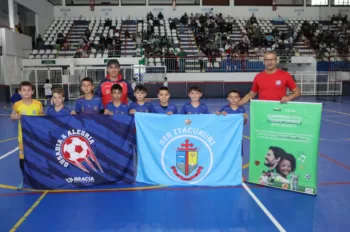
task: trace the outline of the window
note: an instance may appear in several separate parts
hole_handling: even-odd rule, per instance
[[[62,5],[62,0],[49,0],[47,1],[54,5]]]
[[[332,3],[332,5],[343,6],[349,6],[350,4],[350,0],[333,0]]]
[[[277,6],[281,6],[285,5],[288,6],[303,6],[304,4],[304,0],[275,0]]]
[[[90,0],[63,0],[66,1],[66,5],[69,6],[73,5],[80,6],[88,6],[92,3],[91,2]],[[119,5],[119,0],[95,0],[94,6],[102,6],[115,5]],[[53,0],[50,0],[50,1],[54,1]],[[55,1],[57,1],[58,0],[54,0]],[[60,1],[62,0],[59,0]]]
[[[176,0],[176,5],[200,5],[200,0]],[[172,0],[148,0],[148,4],[151,5],[172,5]],[[216,1],[218,0],[213,0]]]
[[[307,4],[305,5],[312,6],[328,6],[329,4],[329,0],[307,0],[306,2]]]
[[[146,5],[146,0],[121,0],[121,5]]]

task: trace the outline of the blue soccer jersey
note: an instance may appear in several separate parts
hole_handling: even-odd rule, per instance
[[[168,106],[165,107],[163,106],[158,102],[159,103],[154,104],[154,113],[161,114],[166,114],[170,112],[172,112],[174,114],[178,114],[178,112],[177,108],[175,104],[170,104],[169,102]]]
[[[241,106],[240,106],[235,110],[232,109],[229,104],[224,106],[220,109],[219,113],[220,111],[220,114],[223,110],[224,111],[228,114],[244,114],[245,112],[245,108]],[[242,157],[243,155],[243,139],[242,141]]]
[[[234,110],[229,106],[231,105],[226,105],[222,107],[219,112],[222,113],[220,112],[224,111],[228,114],[244,114],[245,112],[245,108],[241,106],[240,106],[235,110]]]
[[[136,112],[141,112],[152,113],[154,110],[153,104],[149,102],[146,102],[142,105],[137,104],[139,103],[133,102],[132,102],[129,107],[129,110],[136,110]]]
[[[75,111],[76,113],[89,114],[98,114],[102,111],[104,110],[103,104],[102,103],[101,98],[94,96],[91,100],[87,100],[83,97],[77,100],[75,106]]]
[[[52,106],[48,108],[46,115],[49,116],[60,116],[69,115],[71,114],[71,110],[69,109],[70,108],[64,107],[58,111],[55,110],[54,106]]]
[[[203,103],[199,103],[201,104],[197,107],[193,107],[191,103],[190,102],[186,102],[188,103],[185,103],[180,112],[180,114],[210,114],[210,113],[207,106]]]
[[[129,109],[127,105],[121,103],[118,107],[113,104],[113,102],[111,102],[106,105],[106,109],[113,113],[114,114],[129,114]]]

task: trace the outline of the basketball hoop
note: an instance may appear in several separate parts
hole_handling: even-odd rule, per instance
[[[176,0],[173,0],[172,3],[172,9],[175,10],[176,10]]]

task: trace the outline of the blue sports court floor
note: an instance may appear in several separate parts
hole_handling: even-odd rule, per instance
[[[22,181],[18,162],[17,139],[17,124],[10,121],[9,114],[11,110],[9,105],[0,104],[0,126],[1,130],[0,139],[0,231],[61,231],[82,231],[86,232],[95,231],[124,231],[128,232],[135,231],[243,231],[296,231],[300,232],[349,231],[350,225],[350,116],[350,105],[341,103],[325,102],[322,121],[318,168],[318,196],[312,196],[253,185],[248,185],[248,190],[241,186],[220,188],[202,187],[174,187],[148,186],[140,184],[130,185],[112,185],[76,191],[52,191],[38,192],[31,190],[16,191],[16,186]],[[249,122],[244,129],[244,177],[247,177],[249,154]],[[203,99],[209,108],[213,112],[226,103],[226,99]],[[300,101],[315,101],[315,98],[301,98]],[[179,106],[186,100],[172,100]],[[249,114],[249,105],[245,106]]]

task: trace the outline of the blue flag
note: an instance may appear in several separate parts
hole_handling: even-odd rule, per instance
[[[24,116],[21,120],[23,139],[25,161],[24,166],[24,187],[39,189],[70,189],[114,182],[120,182],[133,183],[135,180],[134,172],[135,128],[133,120],[131,117],[124,115],[107,116],[101,115],[77,115],[79,116],[39,117]]]
[[[242,183],[242,160],[241,156],[242,148],[243,118],[242,114],[224,116],[210,115],[169,115],[158,114],[136,113],[135,116],[137,135],[137,148],[138,156],[137,181],[151,184],[174,185],[228,186],[238,185]]]

